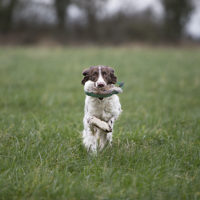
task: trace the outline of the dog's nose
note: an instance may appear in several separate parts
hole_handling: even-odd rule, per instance
[[[104,84],[103,83],[99,83],[98,86],[100,88],[104,87]]]

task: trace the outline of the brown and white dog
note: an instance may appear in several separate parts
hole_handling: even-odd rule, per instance
[[[120,102],[118,96],[115,94],[111,96],[106,98],[99,98],[88,96],[86,96],[85,103],[83,123],[84,127],[83,134],[83,142],[88,151],[96,152],[97,149],[102,150],[108,141],[111,146],[112,140],[112,134],[113,130],[114,122],[119,116],[122,111]],[[103,88],[107,86],[114,86],[118,78],[114,75],[114,71],[111,67],[101,66],[93,66],[83,71],[84,79],[83,77],[82,83],[84,86],[84,91],[89,92],[96,91],[97,88]]]

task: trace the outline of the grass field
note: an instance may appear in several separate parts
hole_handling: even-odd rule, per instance
[[[110,47],[100,48],[93,47],[49,48],[36,47],[32,48],[0,48],[0,200],[19,199],[65,199],[69,200],[82,199],[106,199],[110,200],[125,199],[172,199],[177,200],[190,199],[200,199],[200,49],[152,48],[148,47],[124,48],[114,48]],[[80,83],[82,77],[81,73],[84,68],[98,64],[114,66],[119,81],[125,81],[124,93],[120,95],[123,112],[115,127],[112,148],[107,148],[96,156],[88,155],[82,144],[81,136],[84,100],[83,88]]]

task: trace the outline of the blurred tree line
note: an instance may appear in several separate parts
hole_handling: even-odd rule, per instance
[[[157,19],[150,8],[142,12],[126,12],[126,10],[121,10],[112,15],[103,15],[105,7],[104,7],[108,0],[53,0],[53,3],[50,5],[44,1],[24,0],[0,0],[0,30],[1,36],[12,33],[23,32],[31,38],[34,43],[35,33],[41,34],[39,33],[51,34],[56,38],[60,38],[62,42],[70,40],[81,41],[88,41],[118,43],[132,41],[147,41],[158,42],[162,41],[173,42],[178,42],[183,38],[185,25],[193,9],[193,5],[191,0],[160,0],[164,9],[164,14],[162,19]],[[69,20],[69,7],[73,5],[77,7],[82,13],[78,20]],[[45,9],[49,7],[50,6],[55,17],[55,23],[50,23],[42,19],[42,17],[49,18],[45,13]],[[28,15],[34,7],[40,11],[41,16]],[[28,14],[22,14],[25,9]]]

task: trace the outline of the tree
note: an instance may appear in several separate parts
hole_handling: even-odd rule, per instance
[[[78,6],[83,10],[86,16],[87,24],[87,35],[92,39],[96,39],[97,35],[98,23],[98,15],[102,8],[105,4],[107,0],[100,0],[102,1],[96,0],[74,0],[74,1],[76,4]]]
[[[0,29],[2,32],[6,32],[10,30],[11,29],[13,20],[12,19],[14,11],[15,8],[18,2],[17,0],[12,0],[8,1],[0,0]]]
[[[191,0],[162,0],[165,12],[164,23],[164,34],[166,38],[164,39],[175,42],[179,41],[182,36],[184,27],[192,10],[193,7],[192,6]]]
[[[70,5],[71,1],[72,0],[55,0],[54,3],[55,8],[58,21],[58,28],[61,29],[65,29],[66,21],[66,11],[68,6]]]

